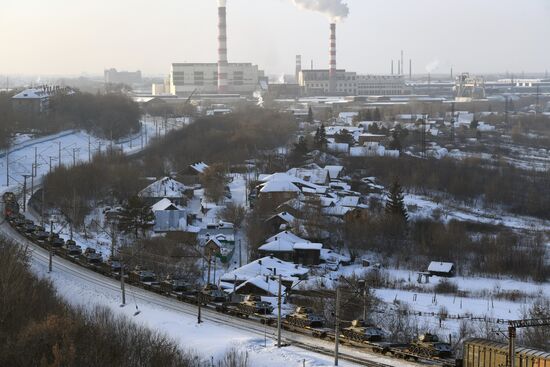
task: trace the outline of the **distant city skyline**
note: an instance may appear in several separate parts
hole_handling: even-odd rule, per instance
[[[172,62],[215,62],[217,58],[217,0],[160,0],[154,3],[145,0],[87,1],[52,0],[48,1],[32,0],[25,1],[3,0],[0,6],[0,42],[3,56],[0,60],[0,74],[65,75],[102,74],[104,69],[113,67],[122,70],[141,70],[144,75],[167,75]],[[395,72],[401,49],[405,54],[405,72],[408,73],[409,59],[413,59],[413,74],[424,74],[430,71],[437,74],[449,73],[452,65],[454,72],[491,73],[510,71],[517,75],[522,72],[543,72],[550,68],[550,49],[547,45],[550,33],[550,1],[546,0],[368,0],[348,0],[350,15],[338,25],[337,34],[338,67],[363,73],[389,74],[391,59],[395,60]],[[320,13],[299,9],[289,0],[228,0],[228,56],[230,62],[253,62],[272,75],[293,74],[295,55],[302,54],[303,68],[309,68],[312,60],[315,68],[328,68],[329,20]]]

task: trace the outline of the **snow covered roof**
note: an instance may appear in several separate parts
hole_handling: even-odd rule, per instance
[[[348,256],[342,255],[333,251],[329,249],[321,249],[320,254],[320,258],[325,261],[334,263],[347,262],[351,261],[351,258]]]
[[[356,196],[344,196],[339,199],[336,204],[339,205],[346,207],[356,207],[360,204],[359,203],[360,198]]]
[[[329,179],[329,173],[327,170],[320,168],[313,169],[307,168],[292,168],[287,171],[288,175],[294,176],[303,180],[310,183],[321,185],[325,184]]]
[[[307,242],[307,241],[291,232],[287,231],[283,231],[267,239],[266,242],[272,242],[281,239],[288,241],[292,243]]]
[[[273,296],[278,296],[278,292],[279,284],[278,280],[268,277],[260,275],[249,279],[235,288],[236,293],[240,289],[247,286],[245,285],[251,284],[260,289]],[[281,285],[281,290],[282,294],[286,293],[286,287],[283,285]]]
[[[337,205],[328,207],[322,209],[322,212],[327,215],[338,216],[343,216],[352,209],[349,207],[345,207],[340,205]]]
[[[292,223],[296,218],[288,212],[284,211],[284,212],[279,213],[267,219],[268,221],[276,217],[278,217],[288,223]]]
[[[287,181],[281,181],[276,180],[272,181],[269,181],[265,183],[260,185],[261,189],[260,190],[261,193],[280,192],[300,192],[301,190],[295,185],[291,182]]]
[[[49,93],[48,93],[42,89],[38,89],[32,88],[30,89],[26,89],[12,97],[12,99],[41,99],[49,97]]]
[[[152,206],[151,208],[153,212],[157,211],[170,210],[182,210],[184,209],[172,203],[169,199],[165,198],[163,198]]]
[[[301,242],[302,243],[298,243],[294,244],[294,249],[297,250],[321,250],[323,246],[321,243]]]
[[[328,171],[330,179],[335,179],[339,176],[342,171],[344,167],[342,166],[331,165],[327,165],[324,169]]]
[[[223,275],[221,279],[223,281],[234,282],[236,277],[237,281],[245,281],[250,279],[259,275],[282,275],[283,278],[288,279],[296,279],[297,277],[308,273],[308,269],[292,263],[280,260],[275,257],[267,256],[240,267]]]
[[[275,173],[271,175],[261,177],[260,181],[268,183],[269,182],[284,182],[291,183],[296,186],[305,187],[310,188],[320,193],[326,192],[326,187],[312,183],[313,182],[308,182],[298,177],[291,175],[287,173]]]
[[[292,252],[294,247],[294,243],[286,239],[282,238],[278,238],[275,240],[267,243],[263,245],[258,248],[259,251],[268,252]]]
[[[204,172],[209,166],[203,162],[202,161],[190,165],[190,168],[194,170],[199,173],[204,173]]]
[[[148,186],[139,193],[139,197],[150,197],[154,198],[158,197],[169,198],[179,198],[183,197],[186,186],[183,184],[169,177],[165,177]]]
[[[430,272],[438,272],[447,273],[451,272],[454,266],[454,264],[453,263],[432,261],[429,265],[428,270]]]

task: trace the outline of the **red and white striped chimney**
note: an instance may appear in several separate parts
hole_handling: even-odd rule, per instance
[[[336,24],[331,22],[330,27],[330,54],[329,77],[329,92],[332,94],[336,93],[337,87],[337,78],[336,73],[337,75],[336,56]]]
[[[228,85],[228,73],[227,68],[228,64],[227,51],[227,34],[226,11],[226,7],[225,0],[220,0],[218,10],[218,93],[226,93]]]

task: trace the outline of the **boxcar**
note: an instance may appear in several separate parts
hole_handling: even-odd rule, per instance
[[[463,367],[506,367],[508,355],[508,344],[482,339],[470,339],[465,341],[464,346]],[[515,367],[550,367],[550,353],[543,351],[520,347],[516,346],[515,355]]]

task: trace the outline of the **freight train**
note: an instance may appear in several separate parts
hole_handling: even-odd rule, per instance
[[[439,340],[435,335],[425,334],[409,344],[400,344],[387,342],[381,329],[362,320],[353,320],[350,325],[342,328],[340,339],[342,343],[392,357],[418,361],[426,361],[433,366],[450,367],[461,366],[465,367],[482,366],[492,367],[503,366],[506,359],[506,345],[479,339],[468,340],[464,344],[464,361],[457,362],[452,358],[453,352],[450,345]],[[240,302],[228,302],[226,293],[215,286],[210,285],[199,291],[181,279],[168,278],[161,282],[157,281],[156,274],[139,268],[129,272],[125,277],[127,282],[162,295],[172,297],[181,301],[195,304],[200,303],[216,311],[240,317],[245,317],[270,325],[276,324],[277,319],[272,313],[274,308],[258,296],[250,295]],[[24,217],[19,211],[16,195],[7,191],[3,196],[5,218],[11,226],[23,236],[39,246],[53,251],[56,255],[106,276],[120,279],[121,262],[114,258],[104,263],[101,255],[91,248],[82,249],[72,240],[63,241],[54,233],[47,232],[45,228]],[[335,340],[334,329],[324,328],[324,318],[315,314],[311,308],[299,307],[294,312],[286,316],[282,321],[282,327],[295,332],[329,340]],[[516,366],[543,367],[550,367],[550,354],[522,348],[518,348],[517,361]]]

